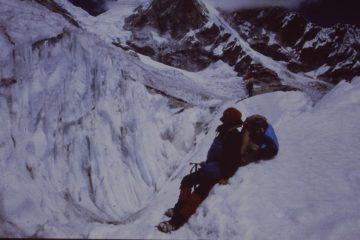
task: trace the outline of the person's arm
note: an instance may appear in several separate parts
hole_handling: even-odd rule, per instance
[[[278,152],[278,150],[276,144],[270,139],[266,138],[265,137],[264,142],[259,148],[257,152],[258,158],[264,160],[269,160],[273,158]]]

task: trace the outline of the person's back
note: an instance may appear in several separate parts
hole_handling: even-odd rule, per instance
[[[202,166],[202,171],[208,176],[204,176],[216,179],[227,179],[233,175],[236,171],[238,167],[239,163],[241,159],[241,143],[242,137],[241,133],[236,129],[242,125],[242,121],[236,122],[237,121],[232,122],[231,119],[232,117],[226,117],[230,119],[222,118],[223,124],[218,127],[216,131],[217,135],[212,144],[208,152],[206,162]],[[241,120],[241,114],[233,117],[233,118]],[[227,112],[225,110],[225,115],[231,111],[238,112],[230,108]]]
[[[223,178],[229,179],[236,171],[239,165],[241,158],[241,153],[242,135],[236,128],[235,129],[231,129],[224,138],[223,147],[223,156],[222,161],[220,166]]]
[[[253,96],[254,79],[254,77],[252,73],[250,72],[252,71],[247,71],[243,78],[245,82],[246,89],[248,93],[249,98],[250,97]]]

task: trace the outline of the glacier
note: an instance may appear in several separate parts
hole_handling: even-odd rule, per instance
[[[6,32],[2,34],[1,48],[8,49],[1,58],[2,73],[1,78],[16,78],[16,84],[1,88],[1,152],[2,174],[1,201],[3,210],[1,214],[4,224],[4,234],[25,224],[26,228],[15,232],[21,235],[38,236],[46,224],[51,230],[53,221],[60,222],[81,215],[85,221],[118,223],[126,221],[128,217],[141,209],[149,200],[176,167],[184,154],[191,148],[194,140],[198,114],[208,114],[206,109],[187,107],[171,107],[168,99],[148,91],[155,78],[169,79],[171,72],[161,76],[121,50],[104,44],[94,35],[72,27],[60,17],[38,5],[20,2],[2,3],[4,21],[9,18],[16,18],[17,24],[5,24]],[[40,26],[30,24],[32,20],[38,22],[45,13],[50,20]],[[187,131],[181,131],[185,124],[191,126]],[[187,95],[196,94],[188,91]]]
[[[169,235],[158,232],[154,226],[164,219],[163,212],[176,202],[180,180],[190,169],[189,162],[204,161],[223,110],[234,105],[246,116],[256,113],[265,115],[278,133],[281,150],[275,160],[249,165],[239,169],[228,185],[215,187],[196,213],[185,226],[172,234],[170,238],[199,239],[354,239],[360,238],[360,209],[358,205],[360,177],[359,147],[360,141],[360,128],[358,124],[360,113],[360,78],[356,78],[350,83],[343,81],[318,101],[314,102],[312,97],[299,91],[269,93],[245,99],[245,92],[235,73],[219,62],[202,72],[192,73],[165,66],[142,56],[136,57],[112,45],[101,36],[85,28],[76,28],[59,15],[32,1],[12,1],[0,0],[0,81],[14,79],[11,85],[0,84],[0,237],[99,238],[169,239]]]

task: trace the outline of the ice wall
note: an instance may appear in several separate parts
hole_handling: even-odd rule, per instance
[[[0,90],[0,236],[64,236],[87,237],[79,234],[87,232],[91,222],[119,224],[130,221],[150,200],[181,162],[183,157],[191,148],[195,138],[195,128],[201,110],[195,110],[188,105],[184,108],[169,106],[169,98],[151,92],[141,83],[147,83],[154,78],[165,78],[169,73],[161,74],[143,65],[135,58],[115,47],[103,43],[96,36],[70,26],[61,17],[52,16],[56,19],[45,23],[39,29],[26,22],[50,12],[35,3],[15,1],[8,5],[6,1],[0,3],[5,15],[1,17],[2,29],[0,36],[1,53],[0,58],[0,78],[2,84]],[[18,24],[11,25],[7,20],[19,15]],[[10,84],[5,84],[10,79],[15,80]]]

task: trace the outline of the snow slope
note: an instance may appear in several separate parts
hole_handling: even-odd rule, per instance
[[[166,239],[170,238],[191,239],[207,238],[216,239],[358,239],[360,220],[359,196],[360,170],[359,154],[360,130],[358,123],[360,112],[360,78],[354,79],[352,83],[342,82],[314,106],[309,96],[299,92],[275,92],[239,101],[236,95],[223,98],[227,90],[201,86],[196,80],[216,75],[216,70],[228,72],[220,63],[211,71],[200,72],[198,77],[176,72],[150,62],[144,63],[85,30],[73,27],[58,15],[33,2],[16,0],[12,1],[0,0],[0,47],[5,50],[0,53],[0,80],[14,78],[17,82],[10,86],[0,86],[0,237],[111,238]],[[189,162],[203,161],[214,136],[222,111],[230,106],[235,106],[246,116],[256,113],[264,114],[274,126],[279,138],[281,150],[274,160],[246,166],[240,169],[227,186],[216,186],[196,213],[184,227],[170,235],[160,233],[153,227],[164,218],[163,211],[176,202],[180,180],[189,170]],[[164,93],[153,93],[154,88]],[[47,21],[38,21],[46,15]]]
[[[90,32],[95,33],[99,35],[106,41],[110,43],[116,40],[119,42],[125,42],[127,41],[130,33],[125,31],[124,31],[123,27],[125,19],[127,16],[131,15],[134,9],[142,4],[144,5],[150,1],[148,0],[119,0],[112,2],[108,1],[108,6],[107,6],[109,10],[103,13],[96,17],[91,16],[87,12],[80,8],[75,6],[66,0],[55,0],[58,4],[69,11],[84,28]]]
[[[240,169],[232,180],[230,186],[216,188],[213,194],[191,222],[192,226],[198,237],[218,239],[352,239],[358,239],[360,235],[360,210],[358,205],[360,172],[359,151],[358,147],[360,142],[358,122],[360,114],[360,78],[352,84],[343,82],[312,109],[307,109],[306,99],[298,95],[282,97],[280,101],[276,101],[280,94],[271,94],[257,97],[256,101],[252,99],[237,105],[239,109],[244,109],[253,113],[262,113],[271,119],[277,131],[281,147],[278,157],[272,161],[256,164]],[[269,103],[278,102],[275,106]]]
[[[223,109],[229,106],[235,106],[247,116],[254,113],[264,114],[274,126],[278,135],[281,149],[278,156],[270,161],[251,164],[240,169],[227,186],[215,186],[209,196],[199,208],[196,213],[184,227],[171,234],[170,238],[181,239],[326,239],[359,239],[360,212],[358,201],[360,194],[358,186],[360,182],[360,168],[359,155],[360,131],[358,124],[360,113],[360,79],[356,79],[352,84],[342,82],[321,101],[312,108],[308,97],[298,92],[285,93],[279,92],[258,96],[239,102],[230,102],[224,105]],[[169,235],[160,233],[152,227],[159,221],[167,219],[161,215],[167,207],[171,207],[176,201],[181,178],[189,171],[188,161],[199,162],[205,159],[207,150],[210,145],[221,114],[219,110],[210,126],[209,134],[199,137],[197,146],[185,159],[183,166],[161,190],[156,199],[143,211],[144,218],[140,218],[129,225],[112,227],[101,225],[92,230],[90,237],[125,238],[168,239]],[[138,231],[140,225],[142,230]]]
[[[91,227],[86,222],[119,223],[125,221],[149,202],[156,191],[181,161],[181,157],[192,147],[199,114],[208,114],[208,109],[192,108],[189,103],[183,107],[169,107],[172,100],[150,92],[146,86],[153,87],[161,83],[156,78],[168,80],[172,72],[160,72],[143,64],[119,49],[103,42],[94,35],[70,26],[64,19],[33,2],[21,1],[1,1],[1,22],[4,30],[1,34],[1,48],[8,49],[0,58],[2,69],[0,79],[14,78],[17,82],[10,86],[0,86],[0,114],[1,118],[0,145],[1,172],[0,194],[1,236],[56,236],[83,237]],[[190,89],[173,89],[169,86],[169,93],[182,94],[190,100],[197,101],[198,93]],[[45,15],[51,20],[36,24]],[[188,131],[181,131],[186,124]]]

